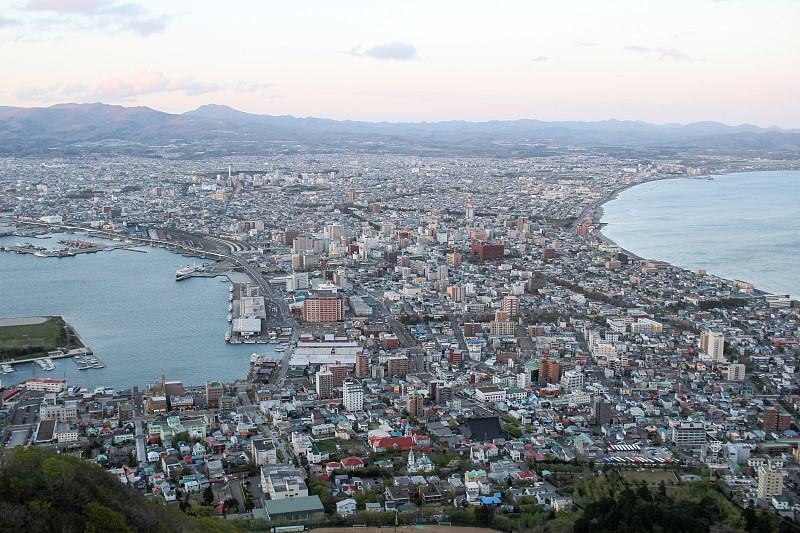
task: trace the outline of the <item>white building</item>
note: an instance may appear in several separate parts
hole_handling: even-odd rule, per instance
[[[363,395],[363,388],[360,382],[353,380],[346,380],[343,384],[343,402],[346,410],[352,412],[358,412],[363,411],[364,400]]]
[[[743,381],[745,378],[745,364],[731,364],[728,369],[727,378],[730,381]]]
[[[496,386],[476,387],[476,398],[482,402],[502,402],[506,401],[507,397],[506,391]]]
[[[560,384],[562,388],[570,390],[575,390],[583,388],[584,384],[584,376],[581,372],[574,370],[566,371],[560,380]]]
[[[758,497],[763,500],[769,501],[772,496],[781,496],[783,487],[783,474],[777,470],[773,470],[769,465],[761,465],[758,470]]]

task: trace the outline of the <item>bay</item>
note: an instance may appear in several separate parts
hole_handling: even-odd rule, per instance
[[[800,260],[800,171],[771,171],[767,172],[747,172],[715,176],[711,179],[676,179],[648,182],[623,191],[614,199],[603,205],[603,234],[623,248],[641,257],[663,261],[687,269],[701,268],[714,275],[729,279],[738,279],[752,283],[760,290],[800,297],[800,278],[797,274],[797,265]]]
[[[56,369],[48,373],[35,366],[36,376],[67,378],[68,384],[90,387],[107,386],[122,390],[160,380],[163,372],[167,380],[182,381],[186,385],[202,385],[209,380],[233,381],[248,376],[250,354],[254,352],[274,354],[273,345],[230,345],[223,339],[227,329],[229,283],[220,283],[221,278],[192,278],[179,282],[175,282],[175,270],[195,261],[159,248],[138,247],[148,253],[117,250],[59,258],[43,258],[0,251],[0,318],[61,314],[74,328],[83,341],[107,367],[81,371],[71,359],[55,360]],[[64,248],[57,240],[64,238],[110,242],[78,235],[54,234],[46,238],[0,237],[0,245],[7,246],[21,241],[48,248]],[[16,372],[2,376],[2,385],[7,386],[31,377],[34,364],[16,364]]]

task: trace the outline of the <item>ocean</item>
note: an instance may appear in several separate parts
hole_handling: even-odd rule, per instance
[[[603,206],[603,234],[623,248],[643,258],[663,261],[687,269],[704,268],[708,273],[728,279],[736,279],[752,283],[760,290],[800,297],[800,277],[796,274],[800,259],[800,170],[738,173],[715,176],[711,179],[675,179],[650,182],[627,189]]]
[[[89,387],[108,386],[122,390],[160,380],[163,372],[167,380],[182,381],[186,385],[202,385],[208,380],[232,381],[247,376],[250,355],[255,352],[274,354],[273,344],[230,345],[223,339],[230,326],[227,321],[230,283],[221,283],[222,278],[191,278],[176,283],[175,270],[197,261],[159,248],[138,247],[148,253],[118,250],[60,258],[44,258],[0,251],[0,318],[46,315],[62,315],[73,327],[82,340],[107,367],[80,371],[71,359],[55,360],[56,369],[47,373],[36,365],[35,370],[38,377],[67,378],[69,384]],[[89,240],[82,234],[70,235],[54,234],[46,238],[1,237],[0,245],[12,245],[20,241],[49,248],[64,248],[57,241],[65,237]],[[0,376],[4,387],[31,377],[34,364],[17,364],[15,373]]]

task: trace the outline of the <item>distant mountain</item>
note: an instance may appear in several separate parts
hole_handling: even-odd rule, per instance
[[[412,123],[368,122],[250,114],[222,105],[209,104],[182,114],[170,114],[143,107],[126,107],[96,103],[92,104],[60,104],[45,108],[0,107],[0,154],[35,153],[53,153],[106,144],[130,145],[126,150],[147,150],[157,146],[191,144],[224,145],[228,150],[240,145],[261,146],[283,142],[323,148],[352,147],[352,143],[370,143],[371,150],[423,153],[428,149],[485,152],[509,150],[508,146],[525,146],[548,144],[669,149],[761,150],[800,153],[800,130],[766,129],[747,124],[731,126],[715,122],[655,125],[639,121],[608,120],[595,122],[567,121],[547,122],[531,119],[477,122],[453,121]]]

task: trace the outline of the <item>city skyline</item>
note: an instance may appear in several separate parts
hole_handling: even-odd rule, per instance
[[[791,102],[800,85],[800,74],[783,59],[800,54],[800,40],[792,32],[792,23],[800,14],[800,2],[777,0],[767,3],[705,1],[671,3],[668,9],[613,1],[601,5],[577,1],[566,6],[505,4],[493,11],[444,2],[431,6],[413,2],[400,7],[355,2],[343,7],[324,4],[248,6],[223,12],[210,3],[170,2],[166,7],[154,2],[123,3],[110,0],[32,0],[9,5],[0,18],[0,37],[7,52],[0,61],[0,69],[14,74],[0,80],[0,104],[20,107],[47,106],[64,102],[142,105],[178,114],[212,102],[252,113],[393,122],[460,120],[478,121],[529,118],[544,120],[640,120],[653,123],[684,123],[711,120],[733,125],[749,123],[764,127],[800,128],[800,110]]]

